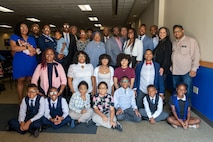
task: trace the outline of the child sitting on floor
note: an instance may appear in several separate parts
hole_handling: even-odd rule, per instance
[[[170,104],[173,116],[168,117],[167,119],[168,123],[169,123],[175,128],[177,128],[177,126],[183,127],[184,129],[191,128],[198,128],[200,123],[200,119],[199,118],[191,117],[191,104],[186,95],[187,88],[186,84],[182,83],[179,83],[176,89],[177,94],[175,94],[172,96],[171,96],[169,104]]]
[[[71,121],[71,117],[69,115],[69,110],[68,105],[65,99],[58,95],[58,89],[54,87],[53,87],[51,88],[50,88],[48,93],[48,97],[45,101],[45,114],[43,120],[43,124],[47,126],[52,126],[52,128],[56,128],[54,129],[61,127],[66,124],[69,124]]]
[[[92,117],[93,122],[95,122],[97,126],[102,126],[110,129],[111,128],[116,129],[120,131],[122,131],[122,127],[118,121],[116,119],[115,115],[114,104],[113,97],[109,94],[107,94],[107,91],[108,87],[106,82],[100,82],[98,86],[98,91],[99,93],[93,96],[93,100],[94,106],[93,104],[94,112],[95,112]]]
[[[143,118],[147,120],[152,124],[154,124],[159,121],[164,120],[168,117],[168,113],[164,112],[163,109],[163,101],[162,99],[157,93],[156,87],[153,85],[149,85],[147,88],[147,92],[148,94],[143,98],[144,110],[143,108],[139,109],[140,113],[141,113],[142,117]]]
[[[10,130],[14,130],[18,132],[18,133],[25,134],[27,131],[36,137],[40,136],[39,135],[39,133],[41,129],[43,114],[44,116],[44,103],[45,105],[44,97],[42,97],[37,93],[39,92],[37,86],[34,84],[29,84],[27,88],[27,96],[23,98],[21,103],[19,112],[18,121],[17,119],[13,119],[8,122],[9,125],[7,129]]]

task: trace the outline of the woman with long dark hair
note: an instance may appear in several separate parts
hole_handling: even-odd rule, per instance
[[[67,80],[65,72],[61,64],[55,61],[55,53],[53,49],[51,48],[46,48],[42,54],[42,59],[41,63],[37,66],[32,78],[32,83],[37,85],[38,83],[39,78],[40,80],[39,90],[43,95],[47,96],[48,94],[47,95],[49,88],[50,88],[54,87],[58,89],[59,93],[57,94],[61,95],[63,92],[67,83]]]
[[[26,81],[29,83],[30,83],[31,78],[36,67],[37,63],[35,53],[36,55],[36,49],[35,51],[36,46],[36,42],[35,39],[29,36],[28,35],[29,31],[28,30],[28,26],[23,22],[21,22],[17,24],[14,29],[14,33],[10,38],[10,44],[12,52],[14,56],[13,61],[13,78],[16,79],[17,79],[17,90],[19,101],[20,103],[23,97],[24,85]]]
[[[124,43],[123,48],[123,52],[126,54],[130,55],[131,58],[130,67],[135,68],[136,64],[141,61],[142,61],[143,53],[143,47],[142,42],[138,39],[137,38],[137,33],[135,29],[134,28],[130,28],[128,31],[128,40]]]
[[[165,27],[161,27],[159,30],[159,42],[156,48],[153,51],[154,55],[153,59],[155,59],[153,60],[160,64],[160,74],[164,76],[164,81],[166,78],[166,76],[168,72],[171,65],[171,61],[172,47],[172,43],[170,39],[170,34],[169,29]]]

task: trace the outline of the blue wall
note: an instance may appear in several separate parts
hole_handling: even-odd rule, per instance
[[[192,104],[193,108],[200,112],[202,114],[206,117],[211,121],[213,122],[213,69],[204,67],[200,67],[198,71],[197,70],[197,75],[194,79],[193,82],[193,86],[195,86],[199,88],[198,94],[192,94]]]

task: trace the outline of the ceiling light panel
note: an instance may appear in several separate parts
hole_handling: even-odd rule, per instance
[[[0,25],[0,27],[5,28],[12,28],[12,26],[6,25]]]
[[[56,26],[52,24],[50,24],[48,25],[52,28],[55,28]]]
[[[82,11],[92,11],[92,7],[91,9],[90,5],[78,5],[78,6],[81,10]]]
[[[94,24],[95,27],[102,27],[102,25],[100,24]]]
[[[34,22],[40,22],[40,20],[35,18],[25,18],[28,20]]]
[[[0,6],[0,11],[3,12],[15,12],[13,10]]]
[[[87,18],[91,21],[98,21],[98,18],[96,17],[89,17]]]

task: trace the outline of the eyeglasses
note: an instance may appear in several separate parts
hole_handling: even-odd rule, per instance
[[[124,83],[128,83],[130,81],[126,80],[123,80],[120,82]]]
[[[69,28],[71,26],[67,25],[63,25],[64,28]]]
[[[28,91],[28,93],[37,93],[37,90],[30,90],[32,91]]]
[[[45,28],[44,31],[50,31],[50,29],[49,28]]]
[[[99,90],[107,90],[107,88],[99,88]]]
[[[53,91],[48,93],[51,95],[57,95],[59,93],[57,91]]]

